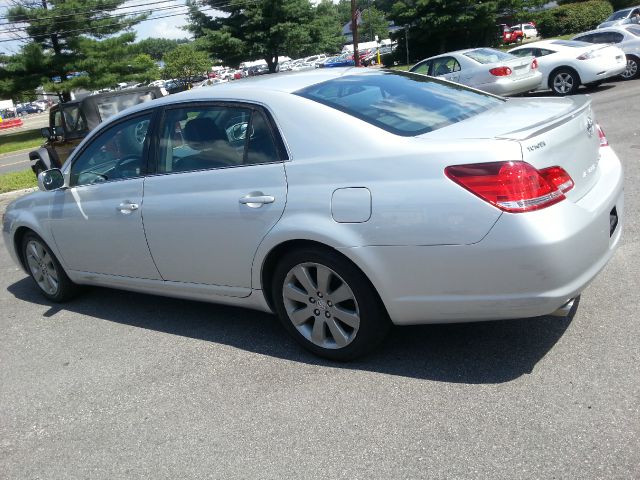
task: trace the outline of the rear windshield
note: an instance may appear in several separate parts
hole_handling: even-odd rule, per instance
[[[630,27],[626,27],[626,30],[636,36],[640,37],[640,27],[634,26],[628,26]]]
[[[382,71],[370,74],[345,76],[314,85],[298,91],[295,94],[323,104],[358,118],[392,133],[403,136],[414,136],[429,132],[458,122],[476,115],[503,103],[504,100],[479,92],[422,75],[405,72]]]
[[[474,60],[479,63],[484,64],[488,64],[513,59],[514,57],[510,54],[497,50],[486,48],[481,48],[464,53],[464,55]]]
[[[557,45],[575,48],[580,48],[588,46],[592,46],[587,42],[576,40],[555,40],[550,42],[551,43]]]

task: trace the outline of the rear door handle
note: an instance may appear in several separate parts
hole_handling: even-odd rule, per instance
[[[127,215],[131,213],[139,208],[139,204],[125,201],[121,203],[117,208],[116,206],[116,210],[123,214]]]
[[[239,203],[247,206],[251,208],[258,208],[265,204],[269,204],[275,202],[275,197],[267,195],[263,195],[259,194],[258,195],[252,194],[243,197],[239,199]]]

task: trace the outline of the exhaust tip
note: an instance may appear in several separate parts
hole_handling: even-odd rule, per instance
[[[568,317],[576,301],[577,297],[571,299],[563,305],[556,310],[550,314],[550,316],[559,317]]]

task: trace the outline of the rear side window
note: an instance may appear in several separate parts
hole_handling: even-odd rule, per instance
[[[487,48],[481,48],[464,53],[464,55],[472,59],[481,64],[486,64],[509,60],[514,58],[511,54],[505,53],[498,50],[491,49]]]
[[[626,30],[632,34],[638,37],[640,37],[640,27],[632,26],[630,27],[626,27]]]
[[[502,104],[504,100],[482,93],[470,90],[462,86],[449,84],[423,75],[396,71],[391,71],[368,74],[345,76],[314,85],[295,92],[299,96],[313,100],[348,114],[395,134],[403,136],[413,136],[426,133],[453,124]]]

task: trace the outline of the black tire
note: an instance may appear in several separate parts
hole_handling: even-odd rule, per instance
[[[66,301],[74,297],[80,291],[80,287],[71,281],[57,259],[48,246],[39,236],[32,232],[26,234],[22,240],[22,252],[25,265],[27,270],[37,286],[41,294],[46,298],[56,303]],[[56,285],[53,285],[46,277],[57,279]]]
[[[385,308],[372,285],[358,268],[336,252],[315,248],[305,248],[290,253],[284,257],[276,267],[273,278],[272,299],[278,316],[284,327],[294,339],[307,349],[317,355],[331,360],[346,361],[366,354],[378,345],[386,336],[391,325]],[[298,278],[303,271],[307,273],[311,288],[305,288]],[[317,281],[323,272],[327,282]],[[297,315],[297,327],[292,318]],[[321,289],[316,292],[308,292],[314,289]],[[288,298],[284,294],[286,286]],[[336,300],[335,306],[331,298]]]
[[[555,95],[562,96],[571,95],[576,93],[580,85],[580,79],[578,75],[574,70],[566,68],[561,68],[552,72],[549,78],[549,87]]]
[[[627,66],[625,71],[619,76],[625,80],[631,80],[637,78],[640,74],[640,61],[636,56],[628,55],[626,61],[627,59]]]

